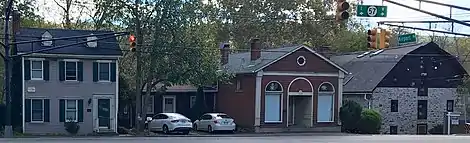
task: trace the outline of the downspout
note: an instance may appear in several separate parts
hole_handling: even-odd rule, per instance
[[[368,101],[367,102],[367,108],[370,109],[371,104],[368,98],[367,99],[367,94],[364,94],[364,100]]]

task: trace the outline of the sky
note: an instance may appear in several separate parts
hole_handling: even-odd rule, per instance
[[[437,18],[430,15],[409,9],[387,2],[383,2],[383,6],[387,6],[387,18],[359,18],[360,22],[369,27],[376,26],[378,21],[396,21],[419,20],[445,20],[443,19]],[[430,12],[448,17],[450,16],[450,8],[448,7],[427,3],[421,2],[421,10],[424,10]],[[459,20],[470,20],[469,15],[470,17],[470,11],[466,11],[453,8],[452,11],[452,18]],[[469,0],[430,0],[433,1],[470,8]],[[451,23],[442,23],[438,24],[432,24],[430,29],[439,30],[443,30],[445,31],[451,29]],[[391,0],[399,3],[414,7],[415,8],[419,8],[419,2],[416,0]],[[461,33],[470,34],[470,28],[459,24],[454,24],[454,32]],[[382,5],[382,0],[363,0],[363,5]],[[403,24],[404,26],[424,28],[429,29],[429,24],[422,23],[422,24],[409,24]],[[411,30],[414,32],[421,35],[425,35],[432,36],[433,32],[423,32],[419,30]],[[443,35],[444,34],[434,33],[436,35]],[[455,36],[453,35],[445,34],[448,36]],[[397,25],[402,25],[400,24],[394,24]]]
[[[386,18],[357,18],[364,25],[369,28],[376,27],[378,21],[392,21],[415,20],[444,20],[426,14],[386,2],[382,2],[382,0],[363,0],[364,5],[383,5],[388,7],[388,14]],[[60,22],[62,17],[61,14],[62,11],[58,5],[52,0],[38,0],[39,9],[40,14],[44,16],[49,21]],[[450,8],[448,7],[432,4],[421,2],[421,9],[427,11],[445,16],[450,16]],[[470,11],[466,11],[457,9],[452,9],[452,18],[459,20],[470,20],[469,15],[470,17]],[[443,3],[461,6],[470,8],[470,4],[469,0],[431,0],[436,1]],[[470,28],[459,24],[454,24],[454,32],[470,34]],[[419,2],[416,0],[391,0],[393,1],[408,5],[419,9]],[[450,29],[451,25],[450,23],[442,23],[438,24],[432,24],[431,29],[439,30],[443,30]],[[418,30],[411,30],[414,32],[421,35],[426,35],[430,36],[434,34],[439,35],[444,35],[444,34],[429,32],[425,32]],[[404,24],[404,26],[424,28],[429,28],[429,24]],[[73,16],[76,16],[80,15],[79,10],[76,5],[73,10]],[[361,0],[346,0],[352,3],[355,3]],[[89,8],[94,6],[91,4],[82,4]],[[455,36],[453,35],[445,34],[448,36]],[[56,0],[60,2],[65,0]]]

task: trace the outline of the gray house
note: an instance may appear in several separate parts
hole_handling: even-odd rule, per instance
[[[427,134],[429,129],[444,123],[444,116],[445,112],[453,112],[457,110],[458,100],[457,88],[463,78],[467,73],[456,57],[442,49],[436,44],[432,42],[429,43],[417,44],[398,47],[394,47],[383,50],[375,50],[358,53],[354,53],[331,57],[332,61],[336,62],[352,73],[346,76],[343,83],[344,87],[343,100],[352,100],[361,104],[366,108],[374,109],[380,112],[383,118],[382,133],[389,134]]]
[[[79,122],[80,127],[79,134],[87,134],[97,132],[117,132],[118,88],[118,60],[122,55],[116,38],[111,38],[98,41],[51,50],[25,55],[22,58],[22,72],[23,82],[22,86],[23,111],[22,115],[23,119],[23,132],[31,134],[58,134],[67,133],[64,126],[64,122],[69,121],[74,121]],[[94,31],[80,30],[50,29],[18,28],[15,33],[15,40],[18,42],[22,41],[43,40],[73,36],[89,36],[85,38],[81,38],[62,40],[55,40],[40,42],[21,44],[17,45],[18,52],[19,54],[85,41],[109,36],[95,36],[96,34],[111,33],[111,31]]]

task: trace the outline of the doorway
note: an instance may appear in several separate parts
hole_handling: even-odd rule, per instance
[[[312,122],[311,120],[312,112],[311,108],[312,104],[312,101],[310,96],[294,96],[290,95],[289,98],[289,126],[300,127],[310,127]]]
[[[94,124],[93,122],[95,129],[99,132],[113,132],[115,127],[114,123],[114,119],[115,119],[113,115],[116,113],[115,110],[115,101],[113,97],[112,96],[102,95],[95,95],[93,99],[93,110]]]
[[[164,95],[162,103],[163,102],[162,106],[163,104],[162,111],[165,113],[175,113],[176,111],[176,97],[174,96],[165,96]]]

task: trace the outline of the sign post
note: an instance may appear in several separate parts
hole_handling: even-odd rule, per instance
[[[387,17],[387,6],[369,5],[358,5],[357,8],[357,16],[360,17]]]
[[[408,43],[412,43],[417,42],[416,34],[415,33],[411,33],[409,34],[399,35],[398,38],[398,44],[400,45]]]

